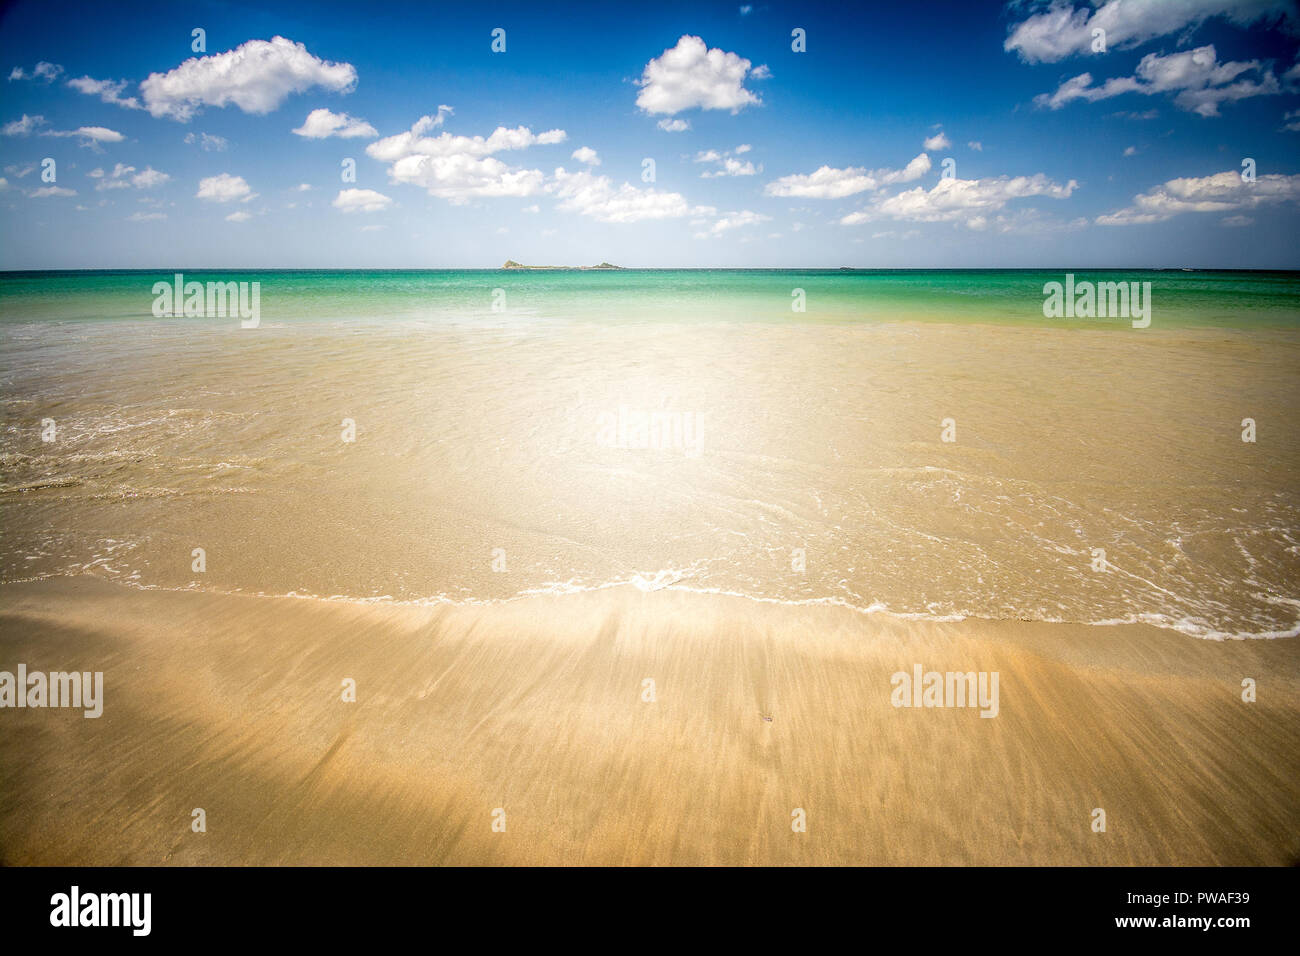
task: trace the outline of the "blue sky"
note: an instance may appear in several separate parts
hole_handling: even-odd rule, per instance
[[[681,267],[1172,267],[1295,268],[1300,266],[1300,22],[1294,3],[1271,0],[1131,0],[980,3],[923,4],[692,4],[17,3],[0,22],[0,268],[494,267],[503,262]],[[495,28],[505,30],[505,52],[492,51]],[[805,31],[806,50],[792,50],[795,28]],[[192,50],[194,28],[204,29],[204,51]],[[355,181],[343,181],[347,159],[355,161]]]

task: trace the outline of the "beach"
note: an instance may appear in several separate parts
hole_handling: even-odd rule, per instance
[[[1300,859],[1300,494],[1300,434],[1293,423],[1300,387],[1296,278],[1154,274],[1152,324],[1041,321],[1042,276],[943,277],[490,272],[261,276],[261,324],[151,316],[152,273],[4,280],[0,398],[0,670],[103,672],[103,716],[47,707],[0,710],[0,860],[7,864],[1285,865]],[[997,676],[995,707],[899,697],[899,674]],[[808,312],[791,312],[791,288],[807,292]],[[506,311],[491,311],[492,289],[505,289]]]
[[[1300,792],[1300,670],[1292,647],[1277,641],[1206,642],[1143,625],[1103,628],[1024,622],[907,622],[830,607],[774,607],[736,598],[658,591],[534,597],[494,606],[414,609],[275,598],[132,591],[101,580],[4,586],[0,652],[35,666],[104,669],[106,707],[97,721],[69,712],[11,711],[1,743],[0,839],[7,864],[419,864],[946,865],[1285,864],[1294,862]],[[984,669],[1000,672],[1000,712],[991,720],[970,709],[914,710],[890,705],[890,674],[916,664],[938,670]],[[1240,682],[1258,675],[1260,700],[1243,704]],[[344,677],[356,680],[356,703],[340,701]],[[206,811],[206,833],[190,830],[195,807]],[[1094,809],[1106,810],[1106,833],[1092,832]],[[795,809],[806,811],[806,832],[790,829]],[[655,701],[643,699],[644,679],[655,680]],[[491,829],[498,809],[505,811],[505,832]]]

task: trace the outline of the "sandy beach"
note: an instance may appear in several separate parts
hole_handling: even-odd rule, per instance
[[[1103,627],[1007,621],[922,622],[825,606],[781,606],[735,597],[617,588],[596,593],[537,596],[494,605],[422,607],[131,589],[83,576],[0,587],[0,659],[38,669],[103,669],[105,705],[99,720],[71,711],[12,710],[0,743],[0,844],[5,864],[1287,864],[1300,854],[1300,667],[1291,640],[1205,641],[1146,626]],[[985,720],[973,709],[910,709],[891,706],[891,673],[933,669],[1000,673],[1000,715]],[[1258,678],[1258,701],[1241,701],[1242,678]],[[207,833],[191,832],[193,809],[206,812]],[[356,703],[342,702],[343,679],[356,680]],[[1095,808],[1106,810],[1106,833],[1091,830]],[[791,830],[794,810],[805,811],[806,833]],[[654,680],[655,701],[643,700],[646,678]]]
[[[547,284],[536,316],[311,317],[315,283],[349,283],[377,307],[477,277],[268,278],[267,306],[301,283],[299,311],[247,334],[234,323],[140,319],[12,322],[0,328],[8,368],[0,385],[0,701],[4,672],[103,672],[102,717],[56,708],[0,710],[0,859],[9,864],[1154,864],[1286,864],[1300,858],[1300,577],[1300,440],[1293,423],[1300,335],[1288,328],[1067,329],[936,321],[691,317],[628,289],[677,286],[678,276],[522,272],[510,281]],[[895,678],[933,674],[998,682],[996,707],[895,707]],[[871,281],[799,276],[818,301],[873,302]],[[727,278],[743,302],[791,277]],[[603,281],[612,319],[595,321],[586,284]],[[1019,274],[995,277],[997,289],[1020,289]],[[144,282],[112,277],[119,297]]]

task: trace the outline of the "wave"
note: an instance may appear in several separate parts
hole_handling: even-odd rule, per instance
[[[665,590],[738,599],[756,603],[793,607],[833,607],[866,616],[879,614],[897,620],[937,623],[972,621],[1037,623],[1105,627],[1144,625],[1174,631],[1196,639],[1214,641],[1268,640],[1300,637],[1300,616],[1291,628],[1260,631],[1226,631],[1197,618],[1174,616],[1158,612],[1135,612],[1119,617],[1092,619],[1035,615],[992,615],[975,611],[925,612],[897,610],[878,600],[863,606],[836,596],[784,598],[723,588],[693,586],[683,582],[688,573],[675,569],[664,569],[652,574],[635,574],[628,578],[591,584],[555,582],[521,590],[512,595],[499,598],[454,597],[444,594],[407,598],[379,595],[318,594],[294,590],[282,593],[206,587],[195,585],[183,587],[144,583],[136,579],[139,572],[128,578],[111,577],[103,579],[135,590],[193,593],[274,599],[289,599],[363,606],[428,607],[450,606],[483,607],[512,604],[540,596],[562,597],[625,588],[649,594]],[[73,571],[0,580],[0,586],[83,576],[104,577],[90,572],[98,562]],[[1300,609],[1300,600],[1260,594],[1263,600]]]

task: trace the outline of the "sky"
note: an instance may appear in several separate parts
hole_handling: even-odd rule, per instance
[[[856,4],[616,3],[68,3],[48,0],[7,5],[0,26],[0,269],[159,268],[494,268],[504,263],[650,267],[1081,268],[1300,268],[1300,18],[1294,0],[1076,0]]]

